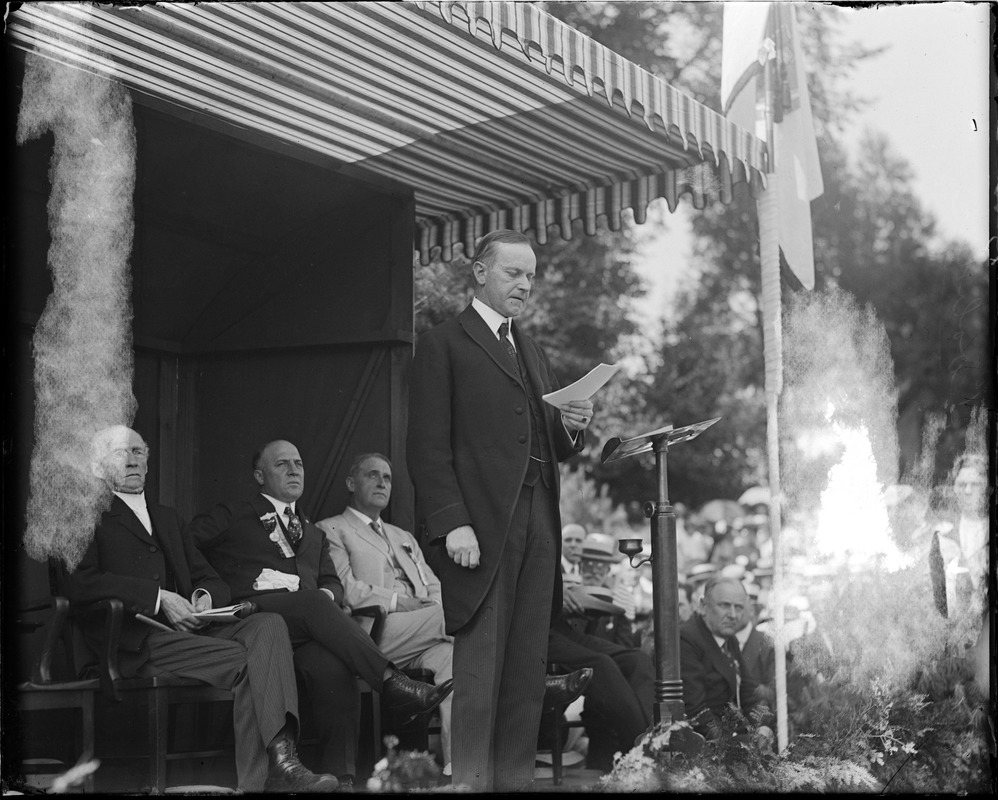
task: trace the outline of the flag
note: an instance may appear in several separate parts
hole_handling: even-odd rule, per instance
[[[814,285],[814,263],[810,203],[824,191],[794,7],[786,3],[755,3],[729,3],[725,5],[722,50],[722,107],[728,119],[766,139],[765,112],[768,104],[774,115],[776,173],[769,178],[776,190],[779,214],[779,244],[788,265],[804,286],[812,289]],[[762,71],[766,60],[772,56],[776,65],[771,97],[765,97]]]

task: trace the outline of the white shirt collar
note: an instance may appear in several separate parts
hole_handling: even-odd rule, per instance
[[[373,522],[375,522],[375,520],[351,506],[347,506],[347,509],[359,518],[365,525],[369,525]],[[380,528],[380,522],[379,525]]]
[[[273,506],[278,515],[283,519],[285,515],[285,508],[290,507],[293,514],[296,514],[295,503],[288,503],[279,500],[265,493],[261,493],[263,497],[267,499]]]
[[[144,491],[136,494],[114,491],[114,494],[118,497],[132,510],[149,533],[152,534],[152,525],[144,493]]]
[[[498,328],[506,321],[509,325],[509,340],[513,342],[512,332],[513,326],[513,319],[504,316],[480,300],[477,297],[472,300],[472,306],[482,318],[498,340]]]

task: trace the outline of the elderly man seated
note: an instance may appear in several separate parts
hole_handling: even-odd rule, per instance
[[[637,648],[625,646],[602,637],[585,633],[586,607],[618,611],[603,597],[595,597],[590,590],[598,587],[607,577],[615,548],[613,537],[591,533],[584,541],[582,560],[583,580],[588,586],[565,581],[563,587],[563,615],[553,622],[549,636],[548,661],[570,669],[593,668],[592,680],[584,693],[585,701],[582,717],[590,741],[587,762],[588,768],[609,771],[615,751],[627,751],[651,725],[654,699],[654,667],[649,657]]]
[[[71,599],[85,603],[119,597],[130,616],[122,623],[119,666],[124,677],[166,674],[200,680],[213,686],[232,689],[238,785],[243,792],[285,792],[330,791],[338,786],[334,776],[313,774],[300,764],[295,751],[298,732],[298,703],[287,626],[277,614],[258,613],[236,622],[208,624],[196,613],[230,603],[230,590],[181,532],[181,521],[175,510],[147,501],[144,493],[150,450],[138,433],[122,425],[98,432],[92,443],[92,470],[114,493],[108,510],[102,515],[89,548],[65,588]],[[99,652],[105,646],[103,623],[85,627],[86,640]],[[153,622],[140,621],[138,614]]]
[[[412,534],[379,518],[390,502],[392,486],[392,466],[387,457],[377,453],[366,453],[356,458],[346,479],[350,500],[344,512],[316,523],[329,542],[330,554],[344,588],[344,605],[352,609],[373,605],[380,606],[387,615],[379,642],[382,653],[400,668],[419,667],[432,671],[436,685],[449,683],[452,677],[453,639],[446,634],[439,579],[426,563],[419,546]],[[441,725],[441,745],[445,776],[452,773],[450,740],[452,696],[448,696],[440,705]]]

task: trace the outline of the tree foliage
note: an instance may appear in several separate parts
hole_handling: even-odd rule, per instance
[[[639,432],[669,422],[684,424],[720,415],[724,420],[678,453],[670,461],[670,496],[694,506],[714,497],[736,497],[746,487],[766,480],[766,441],[758,237],[754,197],[740,184],[730,205],[716,203],[693,216],[693,257],[698,277],[662,320],[661,333],[638,328],[630,302],[645,291],[633,267],[637,236],[633,225],[565,242],[557,237],[538,250],[539,280],[523,324],[546,348],[562,381],[575,380],[598,362],[628,357],[633,375],[617,377],[599,397],[588,452],[579,465],[587,479],[609,486],[609,497],[633,510],[656,493],[653,460],[637,458],[602,466],[598,459],[601,444],[610,436]],[[940,417],[947,428],[936,449],[937,477],[960,451],[972,407],[988,402],[986,265],[974,261],[966,247],[938,241],[932,219],[914,195],[912,166],[897,156],[883,136],[868,135],[851,161],[841,141],[845,124],[867,102],[848,82],[856,63],[878,53],[843,39],[838,8],[811,6],[798,11],[826,192],[812,204],[817,288],[833,287],[854,295],[860,306],[869,306],[886,328],[897,381],[902,469],[916,465],[925,429]],[[550,13],[709,106],[719,107],[722,5],[713,3],[538,3]],[[471,297],[466,263],[433,264],[417,272],[417,331],[456,314]]]

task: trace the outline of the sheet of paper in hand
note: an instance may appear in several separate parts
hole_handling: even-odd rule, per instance
[[[235,622],[239,620],[239,613],[248,607],[248,603],[238,603],[233,605],[210,609],[203,611],[193,613],[194,617],[210,622]]]
[[[612,378],[622,366],[618,363],[613,365],[603,364],[599,365],[577,381],[559,390],[543,395],[543,400],[553,406],[557,407],[575,400],[586,400],[590,398]]]

